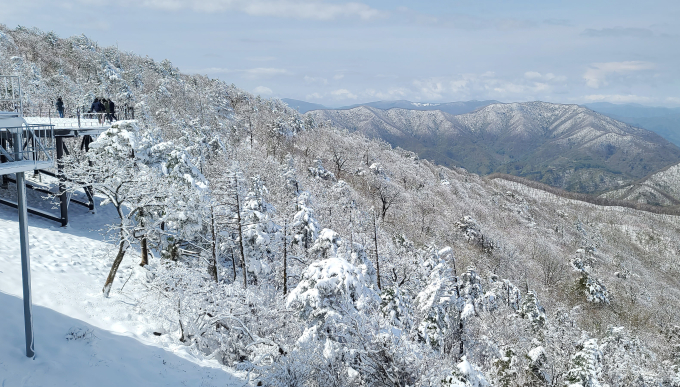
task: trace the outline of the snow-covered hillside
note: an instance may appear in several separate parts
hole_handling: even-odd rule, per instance
[[[89,184],[100,197],[97,215],[74,211],[72,228],[60,229],[40,221],[33,251],[35,263],[36,305],[52,294],[49,302],[57,312],[91,325],[102,342],[111,336],[97,330],[123,331],[134,338],[129,347],[149,343],[199,361],[200,368],[185,367],[187,378],[216,377],[209,365],[219,366],[262,386],[428,386],[678,386],[680,382],[680,217],[617,207],[604,207],[565,198],[509,181],[484,179],[465,170],[433,164],[412,152],[301,116],[278,100],[263,100],[219,81],[180,73],[172,64],[100,47],[83,36],[64,39],[36,30],[0,28],[0,70],[18,73],[30,81],[26,97],[33,106],[61,94],[69,104],[88,102],[92,96],[111,96],[134,106],[137,121],[118,122],[82,152],[76,139],[67,141],[72,154],[64,160],[69,193]],[[115,351],[77,339],[75,344],[92,350],[98,360],[113,361]],[[48,362],[73,343],[37,337],[37,343],[55,343]],[[0,230],[10,236],[17,223],[3,219]],[[21,355],[21,339],[12,338],[9,353]],[[21,323],[1,316],[0,320],[16,332]],[[108,230],[106,244],[88,229]],[[40,293],[40,279],[52,283],[51,293]],[[18,294],[18,278],[6,283],[12,294]],[[131,368],[119,360],[120,374]],[[229,374],[216,385],[232,383]],[[12,196],[12,190],[0,190],[2,196]]]
[[[56,223],[29,215],[30,246],[36,359],[25,358],[25,349],[18,219],[16,210],[0,206],[0,329],[0,385],[5,386],[138,386],[242,386],[245,382],[243,375],[225,370],[219,363],[192,355],[158,324],[153,317],[139,312],[136,306],[147,294],[144,285],[149,269],[140,268],[131,258],[121,269],[119,281],[108,299],[101,294],[102,276],[108,270],[110,246],[99,231],[114,215],[109,207],[101,207],[95,216],[80,208],[71,208],[71,226],[61,229]],[[40,204],[39,197],[33,196],[30,204]],[[154,331],[165,334],[156,337]],[[42,203],[46,211],[50,207]]]
[[[633,202],[645,203],[662,206],[680,206],[680,164],[676,164],[656,173],[640,181],[624,187],[620,189],[605,193],[601,196],[608,198],[626,200]]]

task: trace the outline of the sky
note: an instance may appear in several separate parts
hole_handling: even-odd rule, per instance
[[[504,102],[543,101],[565,103],[607,102],[680,107],[680,1],[580,0],[563,1],[545,0],[342,1],[338,0],[91,0],[30,1],[0,0],[0,23],[12,28],[20,25],[57,33],[61,37],[83,34],[105,46],[116,45],[120,49],[156,59],[168,59],[183,72],[203,74],[220,79],[263,97],[292,98],[334,107],[372,101],[405,99],[420,102],[444,102],[493,99]]]

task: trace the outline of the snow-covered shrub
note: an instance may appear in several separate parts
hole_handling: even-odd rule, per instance
[[[507,387],[512,385],[512,383],[516,381],[518,372],[516,366],[517,361],[516,356],[513,350],[508,348],[504,352],[502,356],[494,360],[493,365],[495,369],[495,378],[501,386]]]
[[[320,229],[313,210],[310,206],[311,199],[309,192],[301,192],[297,202],[298,210],[295,215],[291,227],[294,231],[293,238],[293,242],[306,250],[311,246],[317,238]]]
[[[338,253],[338,249],[342,242],[339,234],[332,230],[326,228],[319,233],[318,237],[314,243],[309,250],[310,254],[314,255],[319,258],[323,259],[336,256]]]
[[[467,359],[464,355],[460,362],[457,364],[455,369],[450,372],[450,375],[446,376],[441,380],[440,385],[442,387],[487,387],[489,384],[483,374],[467,360]]]
[[[321,160],[315,160],[317,165],[314,167],[309,167],[308,169],[310,173],[313,177],[319,178],[325,180],[336,181],[336,178],[334,174],[323,167]]]
[[[287,306],[295,310],[300,318],[307,321],[312,325],[334,315],[341,315],[376,307],[379,302],[379,296],[371,287],[369,280],[360,269],[341,258],[329,258],[319,261],[313,262],[303,274],[299,283],[287,298]]]
[[[567,372],[566,379],[569,382],[568,387],[600,387],[599,377],[602,370],[602,353],[599,348],[597,339],[591,339],[583,338],[577,346],[577,353],[572,356],[569,371]]]
[[[147,301],[139,306],[156,314],[163,325],[161,328],[169,332],[193,351],[214,358],[223,364],[229,365],[245,362],[256,365],[263,363],[269,364],[284,351],[282,347],[271,338],[275,330],[280,330],[275,323],[281,317],[275,303],[275,299],[255,288],[244,289],[241,285],[214,282],[209,276],[207,270],[199,270],[182,262],[164,261],[152,263],[146,267],[154,274],[149,284],[150,288],[154,290]]]
[[[582,271],[578,284],[583,293],[586,297],[587,301],[594,304],[609,305],[611,296],[606,287],[596,278],[591,275],[586,271]]]
[[[456,223],[457,228],[461,231],[468,242],[477,246],[485,252],[490,253],[495,247],[494,242],[486,237],[482,232],[476,220],[471,216],[466,215]]]
[[[271,219],[274,212],[273,206],[272,206],[264,200],[263,191],[266,192],[266,187],[260,182],[259,176],[254,179],[254,189],[247,194],[241,207],[241,217],[243,237],[244,254],[246,258],[246,267],[249,273],[249,277],[256,281],[267,276],[271,270],[270,263],[273,259],[273,250],[272,246],[273,242],[279,239],[278,235],[280,230]]]
[[[545,326],[546,322],[546,316],[544,308],[540,304],[537,296],[534,291],[529,291],[522,302],[519,312],[521,317],[528,319],[534,329],[537,330],[541,329]]]
[[[527,357],[529,362],[528,367],[529,374],[530,374],[532,379],[536,381],[536,383],[542,384],[546,384],[550,381],[550,376],[547,369],[547,364],[548,360],[543,346],[538,346],[533,348],[528,352]]]
[[[415,301],[420,319],[417,329],[418,335],[421,340],[436,349],[446,351],[452,348],[454,341],[460,339],[459,323],[460,313],[456,291],[451,270],[445,261],[437,254],[432,254],[432,257],[425,262],[424,267],[431,268],[427,281],[427,286],[416,296]]]
[[[380,296],[381,298],[381,303],[380,307],[381,311],[390,324],[407,332],[411,329],[413,323],[412,318],[413,312],[409,296],[402,291],[399,287],[391,287],[384,289]]]
[[[497,275],[492,275],[489,280],[488,290],[484,293],[483,300],[484,309],[489,312],[492,312],[504,305],[510,308],[514,311],[518,311],[522,300],[521,293],[518,287],[508,280],[505,279],[501,280]]]

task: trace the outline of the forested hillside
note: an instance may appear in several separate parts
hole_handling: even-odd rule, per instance
[[[119,219],[108,232],[115,247],[110,275],[102,274],[103,297],[124,281],[115,271],[123,259],[143,264],[148,275],[133,277],[147,288],[135,299],[137,313],[156,317],[163,331],[199,355],[216,359],[225,366],[248,371],[255,386],[680,386],[680,218],[619,207],[603,207],[563,198],[516,183],[500,180],[487,181],[465,170],[434,165],[411,152],[303,117],[278,100],[264,100],[216,79],[182,73],[171,64],[98,45],[84,36],[63,39],[37,30],[0,28],[0,74],[21,74],[28,106],[50,105],[60,95],[68,107],[88,105],[95,96],[110,97],[120,106],[134,106],[136,121],[120,121],[94,141],[87,153],[73,151],[66,168],[70,179],[92,185],[104,205],[116,207]]]

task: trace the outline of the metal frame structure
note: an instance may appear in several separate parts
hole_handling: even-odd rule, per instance
[[[30,259],[28,227],[28,212],[58,222],[65,227],[68,223],[68,206],[71,201],[94,210],[94,194],[90,186],[84,189],[88,199],[87,203],[72,198],[66,192],[62,158],[70,153],[65,143],[66,138],[82,137],[81,149],[87,151],[93,136],[97,136],[108,128],[99,122],[98,126],[86,122],[82,124],[79,111],[77,126],[56,121],[57,129],[50,119],[50,125],[36,124],[27,124],[23,116],[21,81],[18,76],[0,76],[0,188],[7,189],[9,180],[17,184],[17,203],[0,198],[0,204],[4,204],[18,209],[20,232],[20,241],[26,345],[26,356],[35,358],[30,271]],[[60,215],[56,216],[38,209],[28,207],[26,203],[26,187],[60,198]],[[25,171],[36,171],[59,179],[59,192],[55,193],[44,187],[26,181]],[[56,152],[56,173],[49,171],[55,167],[55,150]],[[8,174],[14,174],[15,178],[11,178]]]
[[[0,76],[0,109],[11,110],[7,107],[13,107],[12,111],[0,112],[0,175],[14,173],[16,177],[18,214],[20,231],[20,242],[26,347],[26,357],[35,357],[32,311],[32,303],[30,273],[30,257],[26,195],[25,172],[43,167],[50,167],[54,165],[54,159],[51,152],[55,149],[50,146],[54,138],[53,126],[49,125],[27,125],[23,119],[22,98],[20,82],[20,78],[15,76]]]

